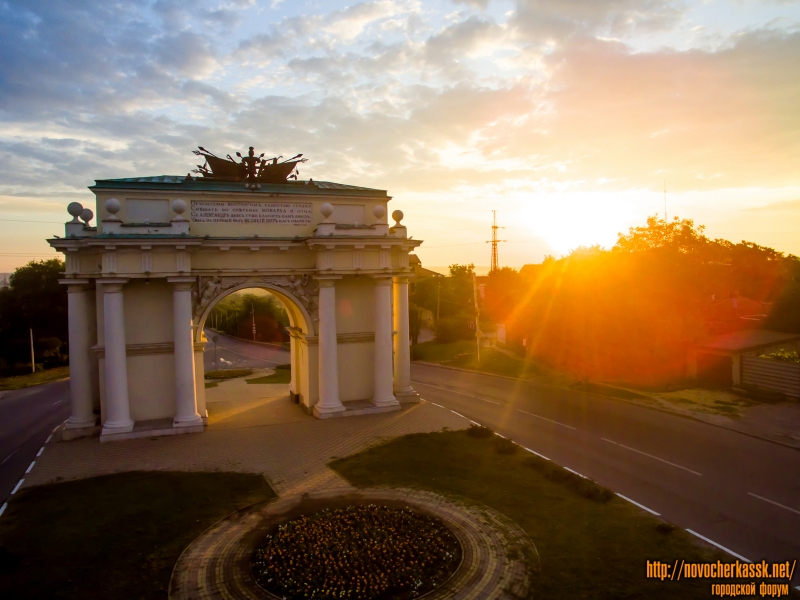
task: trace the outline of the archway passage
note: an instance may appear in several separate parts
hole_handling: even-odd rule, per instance
[[[204,381],[206,372],[214,379],[266,368],[275,369],[274,376],[266,378],[264,382],[289,383],[288,397],[295,403],[310,406],[312,385],[316,382],[309,370],[309,353],[306,341],[313,329],[308,310],[315,307],[310,299],[296,296],[272,283],[255,280],[243,281],[239,278],[218,277],[209,281],[201,291],[195,326],[197,340],[205,345],[201,361],[196,356],[196,370],[202,371],[200,379]],[[198,390],[198,405],[206,405],[204,388]],[[212,294],[202,292],[212,290]]]

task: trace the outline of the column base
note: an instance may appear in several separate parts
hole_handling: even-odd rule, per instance
[[[129,433],[134,430],[134,421],[130,421],[127,423],[112,423],[106,422],[103,426],[101,432],[101,442],[103,437]]]
[[[65,426],[61,433],[62,437],[61,436],[62,441],[69,441],[85,437],[91,437],[99,434],[101,429],[99,426],[93,425],[94,426],[82,427],[75,427],[69,428]]]
[[[330,407],[321,407],[318,405],[314,405],[313,412],[314,416],[320,419],[330,418],[331,417],[336,416],[346,410],[344,406],[340,405],[337,407],[328,408]]]
[[[64,429],[79,429],[90,428],[95,426],[97,422],[97,418],[94,414],[91,418],[85,419],[73,419],[71,416],[66,423]]]
[[[387,398],[379,399],[373,398],[371,402],[377,407],[381,407],[398,406],[399,402],[395,396],[391,396]]]
[[[103,433],[100,437],[100,442],[104,442],[121,441],[140,438],[145,438],[192,433],[201,433],[205,430],[202,424],[190,427],[173,427],[173,419],[169,418],[160,419],[140,421],[136,422],[132,430],[127,432],[109,433]]]
[[[173,427],[179,428],[180,427],[195,427],[200,426],[202,427],[204,423],[202,417],[196,415],[187,419],[181,419],[175,418],[173,421]]]
[[[411,403],[415,403],[420,402],[420,396],[418,392],[412,388],[408,388],[407,390],[399,391],[394,392],[397,399],[401,404]]]

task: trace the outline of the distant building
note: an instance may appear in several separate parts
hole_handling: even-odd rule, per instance
[[[9,287],[10,283],[9,281],[10,279],[11,273],[0,273],[0,288],[5,288]]]

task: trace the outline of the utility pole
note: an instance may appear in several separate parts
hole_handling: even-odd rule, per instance
[[[33,335],[32,328],[30,328],[30,341],[31,359],[31,363],[32,373],[35,373],[35,361],[34,350]]]
[[[480,314],[478,298],[478,288],[476,275],[473,271],[472,275],[473,285],[473,290],[476,319],[475,324],[475,331],[477,347],[477,354],[478,364],[480,365],[481,360],[480,351],[482,333],[480,329]]]
[[[437,277],[437,301],[436,322],[436,326],[438,330],[438,328],[440,311],[440,291],[441,277]]]
[[[497,226],[496,217],[496,211],[493,209],[492,240],[486,243],[491,243],[491,261],[490,272],[499,269],[498,248],[498,243],[505,242],[507,240],[499,240],[497,237],[498,232],[497,230],[504,227]]]
[[[664,179],[664,206],[665,222],[668,222],[667,209],[666,187],[665,181]]]
[[[251,305],[252,325],[253,342],[254,341],[256,341],[256,327],[254,317],[254,306],[252,301],[248,299],[248,301]]]

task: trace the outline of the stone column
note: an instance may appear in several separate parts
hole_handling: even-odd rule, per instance
[[[126,346],[123,295],[122,288],[128,279],[107,279],[102,281],[104,296],[104,323],[105,377],[106,394],[105,401],[106,418],[101,435],[132,432],[134,424],[130,417],[128,389]]]
[[[376,277],[374,285],[375,328],[374,337],[374,395],[372,401],[378,407],[395,406],[399,404],[393,393],[392,346],[392,304],[391,291],[392,279],[388,277]]]
[[[71,414],[64,429],[81,429],[95,426],[96,418],[93,409],[91,369],[91,358],[90,354],[92,343],[90,332],[92,331],[88,285],[88,280],[67,280],[61,282],[68,285],[68,319]]]
[[[410,368],[409,315],[408,288],[408,276],[399,276],[394,278],[394,326],[396,334],[394,340],[394,392],[399,396],[412,396],[417,394],[411,385]]]
[[[324,418],[346,410],[339,399],[338,372],[338,354],[336,324],[336,316],[335,279],[319,279],[319,343],[318,347],[319,379],[319,401],[314,407],[314,414],[319,418]]]
[[[173,337],[175,368],[176,412],[173,422],[173,427],[190,427],[203,426],[202,419],[197,411],[196,384],[195,371],[191,290],[195,279],[188,277],[176,277],[167,279],[173,286],[174,333]]]

